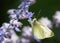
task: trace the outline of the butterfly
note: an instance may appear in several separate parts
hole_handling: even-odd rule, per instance
[[[42,39],[49,38],[54,36],[54,32],[53,34],[52,30],[50,30],[47,26],[40,24],[41,23],[37,21],[35,17],[33,20],[33,23],[31,24],[32,26],[32,32],[35,38]]]

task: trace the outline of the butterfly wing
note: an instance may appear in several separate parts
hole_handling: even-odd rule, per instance
[[[45,39],[46,38],[53,37],[54,35],[54,34],[47,26],[43,25],[41,25],[43,30],[44,30]]]
[[[54,34],[49,28],[45,26],[40,24],[38,21],[34,21],[33,26],[32,24],[33,29],[32,29],[34,36],[35,37],[39,39],[43,39],[48,38],[54,36]]]

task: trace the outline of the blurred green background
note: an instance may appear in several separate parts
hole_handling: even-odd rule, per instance
[[[31,11],[35,13],[34,16],[35,17],[37,17],[38,15],[38,18],[36,19],[38,19],[43,16],[44,17],[48,17],[52,22],[53,20],[53,16],[55,13],[55,12],[60,10],[60,0],[36,0],[36,3],[30,6],[29,12],[30,11]],[[18,5],[20,4],[20,0],[0,0],[0,26],[1,26],[3,22],[9,22],[9,20],[7,12],[9,9],[17,9]],[[46,39],[42,40],[42,43],[60,43],[60,28],[56,28],[55,24],[53,22],[53,29],[52,30],[54,31],[55,35],[53,38]],[[38,13],[41,9],[41,13],[40,11],[39,17],[38,14]],[[26,23],[26,22],[25,21],[25,23]]]

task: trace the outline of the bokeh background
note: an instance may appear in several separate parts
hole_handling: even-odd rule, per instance
[[[31,11],[35,13],[33,17],[37,17],[37,19],[38,19],[43,16],[44,17],[48,17],[52,22],[53,20],[53,15],[54,15],[56,11],[60,11],[60,0],[36,0],[36,3],[30,6],[29,12],[30,11]],[[7,12],[9,9],[17,9],[18,5],[20,4],[20,0],[0,0],[0,26],[1,26],[3,22],[9,22],[9,20]],[[55,36],[51,38],[42,40],[42,42],[40,43],[60,43],[60,27],[58,28],[56,27],[54,21],[53,23],[53,29],[52,29],[55,34]],[[28,26],[28,24],[25,19],[24,24],[24,25],[27,24]],[[38,14],[41,9],[40,15],[39,13],[39,17]],[[36,43],[38,42],[34,42],[32,43]],[[18,32],[17,34],[19,34]]]

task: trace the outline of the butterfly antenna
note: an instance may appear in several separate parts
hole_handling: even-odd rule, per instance
[[[38,17],[41,12],[41,11],[40,9],[37,15],[38,16],[33,17],[37,19],[38,19]]]
[[[38,17],[41,12],[41,10],[39,10],[39,11],[36,18],[38,19]]]

